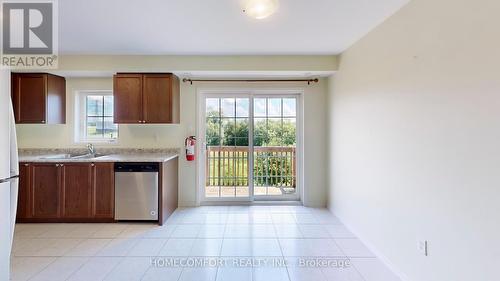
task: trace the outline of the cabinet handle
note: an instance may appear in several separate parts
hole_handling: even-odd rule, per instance
[[[59,164],[54,165],[57,167],[59,167]]]
[[[95,165],[96,164],[91,164],[91,167],[94,167]]]
[[[138,123],[142,123],[142,121],[138,121]]]
[[[61,167],[65,166],[63,165],[65,164],[60,164]]]
[[[142,123],[146,123],[146,121],[142,121]]]
[[[45,120],[42,120],[41,123],[45,123]]]
[[[30,165],[28,164],[24,164],[25,167],[28,167]]]

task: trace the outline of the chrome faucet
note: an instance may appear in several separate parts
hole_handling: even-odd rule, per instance
[[[93,144],[89,143],[88,145],[87,143],[88,154],[94,156],[95,156],[96,152],[94,147]]]

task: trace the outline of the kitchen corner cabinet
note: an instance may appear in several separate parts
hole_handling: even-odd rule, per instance
[[[178,77],[172,74],[161,74],[119,73],[114,76],[114,87],[113,91],[114,95],[114,122],[118,124],[178,124],[180,121],[180,96],[179,81]]]
[[[159,198],[160,202],[159,207],[159,225],[163,225],[167,220],[174,212],[178,207],[178,165],[180,159],[176,158],[169,161],[165,162],[160,165],[159,186]]]
[[[45,73],[11,73],[11,91],[16,124],[66,124],[66,83],[65,78],[58,76]]]
[[[20,175],[17,222],[79,222],[114,221],[114,184],[114,168],[113,163],[20,163]]]

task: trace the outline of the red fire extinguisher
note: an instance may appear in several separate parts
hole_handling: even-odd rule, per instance
[[[189,137],[185,139],[186,158],[187,161],[194,161],[195,159],[195,151],[196,137],[194,136],[189,136]]]

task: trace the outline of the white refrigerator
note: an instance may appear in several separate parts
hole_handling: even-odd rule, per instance
[[[10,90],[10,71],[4,69],[0,69],[0,280],[9,280],[10,276],[10,260],[17,207],[19,167],[15,124],[12,106]]]

